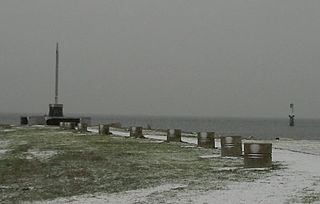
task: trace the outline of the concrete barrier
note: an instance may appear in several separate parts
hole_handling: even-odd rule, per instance
[[[199,132],[198,135],[198,145],[199,147],[210,148],[215,148],[215,132]]]
[[[142,132],[143,128],[139,126],[137,127],[134,126],[130,127],[130,137],[143,138],[144,138],[143,134]]]
[[[248,168],[256,168],[271,167],[272,165],[272,144],[270,143],[244,143],[244,166]]]
[[[167,141],[181,142],[181,131],[182,133],[181,129],[168,129],[167,132]]]
[[[242,156],[242,145],[241,136],[222,136],[224,137],[220,137],[221,143],[221,156],[223,157],[227,156],[228,157],[238,157]]]

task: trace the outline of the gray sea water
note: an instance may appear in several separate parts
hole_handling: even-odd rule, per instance
[[[273,139],[277,137],[282,138],[302,139],[313,140],[320,140],[320,119],[296,119],[296,125],[293,127],[289,127],[287,118],[280,119],[264,118],[211,118],[189,117],[168,117],[146,116],[115,116],[93,115],[85,115],[92,117],[92,124],[99,124],[115,122],[119,122],[124,126],[140,126],[147,127],[148,124],[154,129],[180,128],[184,131],[190,132],[207,131],[213,131],[220,135],[240,135],[244,137],[252,136],[257,139]],[[8,114],[0,113],[0,123],[19,124],[20,116],[21,114]]]

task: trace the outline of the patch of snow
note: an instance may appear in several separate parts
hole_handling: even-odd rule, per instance
[[[315,180],[320,180],[320,158],[319,156],[285,150],[274,149],[273,152],[273,161],[286,165],[287,168],[276,170],[272,176],[263,179],[259,179],[253,182],[249,182],[235,183],[228,186],[228,189],[210,191],[205,193],[193,192],[188,192],[188,194],[183,194],[179,196],[179,202],[184,203],[188,202],[191,203],[252,203],[268,203],[272,204],[277,203],[289,203],[293,202],[302,203],[304,200],[298,200],[309,193],[304,191],[307,189],[311,192],[320,192],[320,182],[315,182]],[[320,146],[320,142],[317,142],[319,148]],[[168,200],[169,204],[173,200]],[[250,170],[258,170],[256,169],[247,169]]]
[[[184,145],[186,146],[180,146],[183,148],[195,148],[197,146],[188,145]]]
[[[120,136],[129,137],[130,135],[130,133],[129,132],[117,131],[110,131],[113,135]]]
[[[281,165],[285,167],[278,170],[271,170],[271,176],[269,177],[258,179],[252,182],[235,182],[228,185],[226,189],[218,190],[212,190],[203,192],[188,190],[190,191],[181,191],[177,192],[177,196],[171,197],[167,197],[165,203],[249,203],[256,204],[261,203],[265,204],[284,203],[303,203],[303,196],[307,196],[313,192],[320,193],[320,141],[313,141],[281,140],[279,141],[272,141],[273,145],[273,162]],[[81,204],[94,203],[149,203],[153,196],[172,190],[179,187],[179,185],[164,185],[154,188],[142,189],[112,194],[99,194],[76,196],[69,198],[58,199],[45,203],[83,203]],[[144,137],[165,141],[166,137],[165,135],[148,133]],[[182,137],[182,141],[192,144],[197,144],[197,137]],[[130,133],[116,130],[111,132],[115,135],[128,137]],[[220,157],[220,155],[204,155],[199,158],[207,158]],[[246,171],[267,170],[264,168],[246,169]],[[220,139],[215,139],[215,147],[220,147]],[[230,167],[218,169],[219,170],[230,170]]]
[[[10,140],[0,140],[0,158],[8,151],[11,149],[7,149],[10,143]]]
[[[44,151],[34,150],[30,150],[29,149],[28,154],[26,158],[28,159],[32,159],[35,158],[41,160],[46,160],[58,154],[58,152],[56,151]]]
[[[194,137],[195,138],[191,137],[183,137],[181,138],[182,142],[186,142],[192,144],[196,144],[197,146],[198,142],[198,139]]]
[[[154,135],[148,134],[143,135],[147,138],[152,139],[160,140],[165,141],[167,140],[167,137],[166,136]]]
[[[222,156],[215,154],[211,154],[213,155],[203,155],[198,157],[200,158],[207,159],[220,157]]]
[[[13,132],[17,130],[14,129],[4,129],[0,131],[4,132]]]
[[[128,191],[125,192],[108,194],[104,193],[89,194],[78,196],[74,196],[67,198],[59,198],[51,201],[39,202],[32,202],[38,204],[42,203],[51,204],[58,204],[62,203],[75,204],[89,204],[93,203],[97,204],[114,203],[120,204],[137,203],[149,203],[149,197],[155,194],[160,194],[166,192],[185,188],[187,185],[175,184],[167,184],[161,185],[156,187],[136,190]]]
[[[98,128],[93,127],[89,127],[86,129],[90,132],[95,133],[99,133],[99,132]]]

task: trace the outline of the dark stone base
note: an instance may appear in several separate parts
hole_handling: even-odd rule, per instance
[[[80,118],[76,118],[60,117],[49,117],[48,119],[47,117],[46,123],[47,125],[58,126],[60,125],[60,122],[72,122],[76,124],[76,126],[79,122],[80,124]]]
[[[63,104],[49,104],[49,117],[63,117]]]

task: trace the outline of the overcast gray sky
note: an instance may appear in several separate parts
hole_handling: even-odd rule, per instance
[[[289,110],[289,103],[295,102],[297,117],[320,117],[320,11],[320,1],[315,0],[150,0],[0,0],[0,112],[48,112],[48,104],[54,102],[55,43],[60,42],[60,83],[60,102],[64,104],[66,113],[94,113],[107,114],[221,116],[252,117],[287,117]]]

